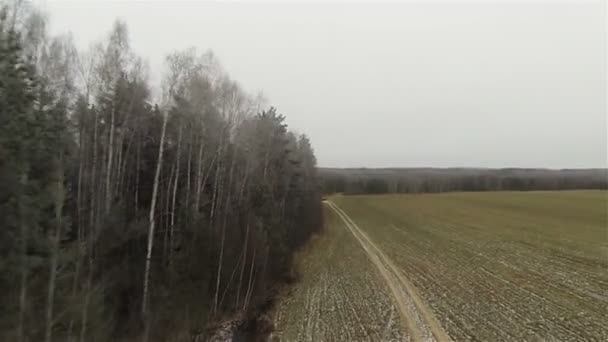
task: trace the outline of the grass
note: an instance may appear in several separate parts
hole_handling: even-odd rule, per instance
[[[514,192],[355,196],[335,196],[330,199],[344,210],[410,281],[452,339],[459,341],[607,341],[608,334],[608,193],[600,191],[564,191],[560,192]],[[390,291],[361,247],[333,212],[326,211],[326,231],[297,258],[302,279],[278,305],[276,320],[279,338],[283,341],[363,341],[405,340],[408,336],[396,313]]]

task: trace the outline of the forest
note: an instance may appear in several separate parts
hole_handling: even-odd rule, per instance
[[[470,192],[475,191],[535,191],[589,189],[608,189],[608,169],[564,169],[560,170],[544,169],[509,168],[500,169],[480,168],[352,168],[345,169],[329,168],[319,168],[319,175],[324,193],[367,194],[406,193]]]
[[[195,48],[171,52],[166,58],[159,90],[151,84],[148,64],[131,49],[127,24],[117,20],[103,41],[93,42],[87,51],[78,51],[71,35],[51,36],[48,31],[48,17],[27,3],[15,2],[22,6],[4,5],[0,12],[0,233],[0,341],[190,341],[222,322],[240,322],[256,317],[270,305],[280,284],[295,280],[290,264],[294,251],[322,226],[320,185],[316,172],[316,159],[308,137],[289,131],[285,117],[262,97],[249,95],[228,75],[212,52],[199,53]]]

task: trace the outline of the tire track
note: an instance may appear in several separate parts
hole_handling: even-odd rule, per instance
[[[373,242],[342,209],[329,200],[324,202],[333,209],[343,221],[346,227],[359,242],[368,255],[371,261],[377,268],[385,280],[392,293],[402,320],[409,332],[411,340],[416,341],[425,341],[430,339],[442,342],[451,340],[443,328],[430,309],[418,294],[416,289],[390,259]]]

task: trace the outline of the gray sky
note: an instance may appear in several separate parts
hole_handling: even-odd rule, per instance
[[[320,166],[355,167],[475,166],[488,167],[607,167],[606,78],[606,7],[604,1],[549,2],[539,3],[520,1],[503,2],[409,2],[397,4],[291,4],[167,2],[51,2],[43,4],[51,16],[51,30],[55,33],[72,31],[79,48],[86,48],[90,42],[105,37],[116,17],[127,21],[134,50],[149,61],[152,70],[159,72],[164,55],[172,50],[195,46],[201,51],[212,49],[230,74],[249,92],[263,91],[270,103],[287,116],[291,128],[310,135]]]

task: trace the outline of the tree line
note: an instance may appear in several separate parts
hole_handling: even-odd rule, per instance
[[[2,6],[0,13],[0,221],[3,227],[0,231],[0,341],[51,341],[190,340],[191,335],[210,324],[232,317],[246,317],[268,305],[277,283],[291,278],[291,255],[322,223],[320,193],[314,153],[308,138],[289,131],[283,116],[260,96],[248,95],[229,77],[211,52],[199,53],[194,49],[173,52],[166,57],[161,88],[154,99],[146,62],[131,49],[126,23],[117,21],[105,39],[85,51],[77,51],[69,35],[48,36],[46,17],[26,3]]]
[[[320,168],[319,173],[324,193],[367,194],[396,193],[431,193],[465,191],[501,191],[505,190],[516,191],[547,190],[602,189],[608,189],[608,169],[569,169],[560,170],[538,169],[519,169],[515,168],[505,169],[445,168],[396,168],[374,169],[350,169]]]

